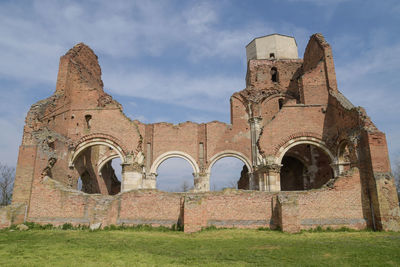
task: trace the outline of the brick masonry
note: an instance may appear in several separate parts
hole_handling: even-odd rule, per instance
[[[33,105],[27,115],[23,138],[19,153],[12,205],[0,210],[0,228],[24,221],[59,225],[65,223],[79,224],[126,225],[148,224],[169,226],[176,225],[184,226],[185,232],[194,232],[208,226],[248,228],[267,227],[292,232],[319,226],[336,228],[344,226],[356,229],[369,228],[400,231],[400,212],[393,177],[391,173],[385,135],[376,128],[362,108],[354,106],[338,91],[331,47],[320,33],[310,37],[303,59],[252,59],[248,61],[245,89],[231,96],[231,123],[213,122],[200,124],[187,122],[176,125],[165,123],[145,124],[125,117],[120,104],[104,91],[97,56],[86,44],[78,44],[61,57],[56,89],[53,95]],[[175,193],[162,192],[156,189],[157,166],[168,157],[182,157],[193,166],[195,188],[191,192]],[[227,156],[238,157],[245,165],[239,185],[240,190],[228,189],[217,192],[209,192],[209,179],[211,167],[217,160]],[[122,182],[117,182],[109,161],[118,156],[122,162]],[[84,192],[75,189],[81,176]]]

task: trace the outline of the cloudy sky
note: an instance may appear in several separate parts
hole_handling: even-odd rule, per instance
[[[62,1],[52,0],[22,1],[0,0],[0,88],[1,92],[0,117],[0,162],[15,166],[26,113],[31,104],[52,94],[55,89],[59,57],[78,42],[83,42],[89,45],[99,57],[106,91],[123,104],[125,113],[130,117],[147,123],[165,121],[176,123],[189,120],[199,122],[218,120],[229,123],[229,98],[234,92],[244,89],[246,69],[245,46],[255,37],[273,33],[291,35],[296,38],[301,57],[311,34],[321,32],[332,46],[339,88],[355,105],[364,107],[380,130],[387,134],[390,154],[392,161],[400,155],[400,125],[399,121],[400,77],[400,0],[375,1],[365,0],[264,0],[176,1],[172,0],[158,1]],[[188,163],[172,159],[159,167],[159,174],[167,177],[173,172],[192,173]],[[217,163],[215,173],[230,176],[238,176],[242,165],[234,160],[227,160]],[[225,174],[223,165],[235,170],[235,174]]]

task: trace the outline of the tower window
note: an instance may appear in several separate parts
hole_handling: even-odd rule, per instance
[[[271,74],[271,78],[272,82],[278,82],[278,73],[277,68],[273,67],[270,72]]]
[[[282,98],[278,100],[279,108],[279,110],[282,109],[283,105],[283,99]]]
[[[89,129],[91,128],[91,122],[92,116],[90,115],[85,115],[86,126],[88,130]]]

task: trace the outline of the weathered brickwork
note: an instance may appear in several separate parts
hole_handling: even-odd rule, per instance
[[[267,227],[292,232],[315,227],[348,227],[356,229],[368,228],[400,231],[400,211],[389,160],[385,135],[376,128],[362,108],[353,106],[338,90],[331,48],[320,33],[310,37],[303,59],[293,58],[295,41],[292,37],[277,35],[263,37],[262,42],[253,42],[248,48],[249,56],[245,89],[231,96],[231,120],[229,124],[215,121],[202,124],[187,122],[176,125],[168,123],[145,124],[125,117],[120,104],[104,91],[97,56],[86,44],[78,44],[61,57],[55,94],[33,105],[27,115],[23,138],[19,153],[12,205],[0,210],[0,228],[24,221],[58,225],[66,223],[78,224],[125,225],[147,224],[168,226],[177,225],[184,226],[185,232],[194,232],[208,226],[248,228]],[[170,193],[156,190],[157,168],[165,159],[177,156],[188,161],[193,169],[194,188],[190,192]],[[224,157],[235,157],[243,161],[244,166],[238,185],[239,189],[228,189],[211,193],[209,181],[213,163]],[[122,163],[122,180],[118,181],[111,164],[113,158],[120,158]],[[265,49],[273,49],[275,45],[267,45],[270,39],[288,44],[273,52]],[[79,182],[83,184],[81,191],[76,190]],[[292,49],[286,53],[284,47]]]

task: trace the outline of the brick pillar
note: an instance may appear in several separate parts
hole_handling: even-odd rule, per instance
[[[122,179],[121,192],[125,192],[130,190],[143,188],[142,187],[142,169],[137,163],[134,163],[130,164],[122,164]]]
[[[15,178],[12,199],[12,203],[22,203],[29,204],[29,200],[31,192],[32,182],[34,177],[37,153],[37,146],[27,146],[21,145],[19,149],[18,161],[17,165]]]
[[[400,208],[398,204],[398,197],[393,175],[392,175],[391,171],[386,139],[384,134],[380,132],[372,132],[374,133],[367,132],[366,135],[368,143],[373,175],[372,179],[370,179],[370,187],[372,206],[376,228],[380,230],[391,231],[400,231]]]
[[[206,210],[203,208],[202,203],[202,197],[197,195],[189,195],[185,197],[184,204],[184,232],[187,233],[191,233],[196,232],[201,230],[202,228],[207,226],[207,217]]]
[[[210,191],[210,187],[209,183],[210,179],[210,174],[208,173],[193,173],[194,179],[194,191],[197,192],[205,192]]]
[[[299,210],[297,196],[295,195],[279,195],[277,199],[278,200],[279,218],[279,225],[282,231],[291,233],[300,232],[300,227]]]

